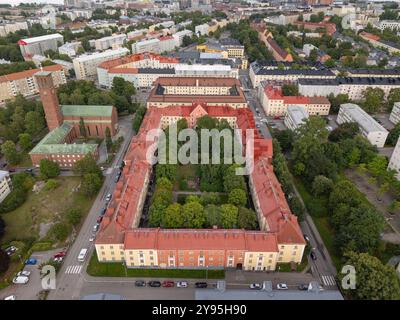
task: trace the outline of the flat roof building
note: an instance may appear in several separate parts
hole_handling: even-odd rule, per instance
[[[57,34],[53,34],[36,37],[24,39],[18,41],[22,56],[26,59],[24,60],[30,59],[34,55],[45,55],[45,50],[52,50],[57,52],[60,45],[64,44],[64,40],[61,34],[55,33]]]
[[[360,107],[358,105],[350,103],[341,104],[337,119],[337,123],[340,124],[348,122],[356,122],[359,126],[362,135],[366,137],[371,143],[379,148],[384,147],[385,142],[388,135],[388,131]]]
[[[10,176],[8,171],[4,171],[0,170],[0,204],[11,192],[12,188],[12,184]]]
[[[400,122],[400,102],[395,102],[393,106],[393,108],[390,114],[389,120],[395,125]]]
[[[287,128],[293,131],[297,129],[303,124],[304,124],[305,120],[309,118],[309,114],[303,106],[298,106],[294,105],[296,106],[288,106],[286,115],[285,116],[284,122]]]

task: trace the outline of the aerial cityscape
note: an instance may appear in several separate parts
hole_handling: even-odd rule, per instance
[[[59,0],[34,2],[0,1],[0,300],[175,300],[177,310],[156,303],[151,314],[189,315],[183,301],[208,300],[400,300],[400,1],[366,0]],[[218,314],[246,314],[246,304],[222,311]]]

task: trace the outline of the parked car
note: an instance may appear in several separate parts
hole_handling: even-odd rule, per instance
[[[11,247],[6,248],[6,250],[5,250],[7,254],[8,255],[10,256],[15,253],[18,249],[18,248],[14,246],[9,246]]]
[[[57,257],[53,259],[54,262],[61,263],[63,261],[64,257]]]
[[[142,280],[139,280],[135,281],[135,286],[138,287],[144,287],[146,286],[146,282]]]
[[[302,284],[298,286],[298,289],[304,291],[308,290],[309,286],[308,284]]]
[[[287,284],[283,283],[278,283],[277,285],[277,289],[280,290],[288,290],[288,288]]]
[[[66,256],[66,252],[65,251],[61,251],[57,253],[54,255],[54,258],[57,258]]]
[[[93,242],[95,239],[95,235],[93,235],[89,238],[89,242]]]
[[[308,242],[310,242],[310,238],[306,235],[305,234],[303,235],[305,240]]]
[[[112,196],[112,194],[110,193],[108,194],[107,194],[105,199],[107,203],[108,202],[111,200]]]
[[[174,287],[174,285],[175,285],[173,281],[163,281],[162,283],[162,287],[167,287],[165,288]]]
[[[149,281],[148,284],[150,287],[161,287],[161,282],[159,281]]]
[[[274,116],[274,120],[280,120],[282,118],[279,116]]]
[[[196,288],[207,288],[207,286],[208,286],[206,282],[196,282],[195,285]]]
[[[97,219],[97,223],[101,223],[102,222],[103,216],[100,215]]]
[[[30,258],[25,261],[25,265],[36,265],[37,261],[38,260],[34,258]]]
[[[260,290],[262,288],[261,284],[257,283],[253,283],[249,285],[250,289],[256,290]]]
[[[315,252],[313,251],[311,251],[310,254],[311,259],[315,261],[316,259],[317,261],[317,257]]]
[[[105,207],[100,210],[100,215],[102,216],[106,213],[106,209],[108,208]]]
[[[15,295],[12,295],[5,297],[4,300],[16,300],[16,296]]]
[[[14,284],[25,284],[29,281],[29,277],[25,276],[18,276],[14,278],[13,281]]]
[[[99,228],[100,224],[98,223],[96,223],[93,227],[93,232],[97,232]]]
[[[30,276],[31,272],[29,271],[23,270],[19,272],[18,271],[17,276],[26,276],[26,277]]]
[[[187,288],[188,286],[188,282],[184,281],[180,281],[178,282],[177,283],[177,288]]]

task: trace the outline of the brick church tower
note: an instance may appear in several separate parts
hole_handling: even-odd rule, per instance
[[[63,122],[63,117],[60,109],[59,102],[52,79],[51,72],[47,71],[40,71],[35,74],[35,78],[39,89],[40,96],[43,106],[45,114],[47,125],[50,131],[60,126]]]

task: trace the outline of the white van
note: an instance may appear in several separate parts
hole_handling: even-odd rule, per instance
[[[29,277],[25,276],[18,276],[14,278],[13,281],[14,284],[25,284],[29,281]]]
[[[83,262],[85,259],[87,253],[87,249],[85,248],[81,249],[81,250],[78,256],[78,260],[79,262]]]

